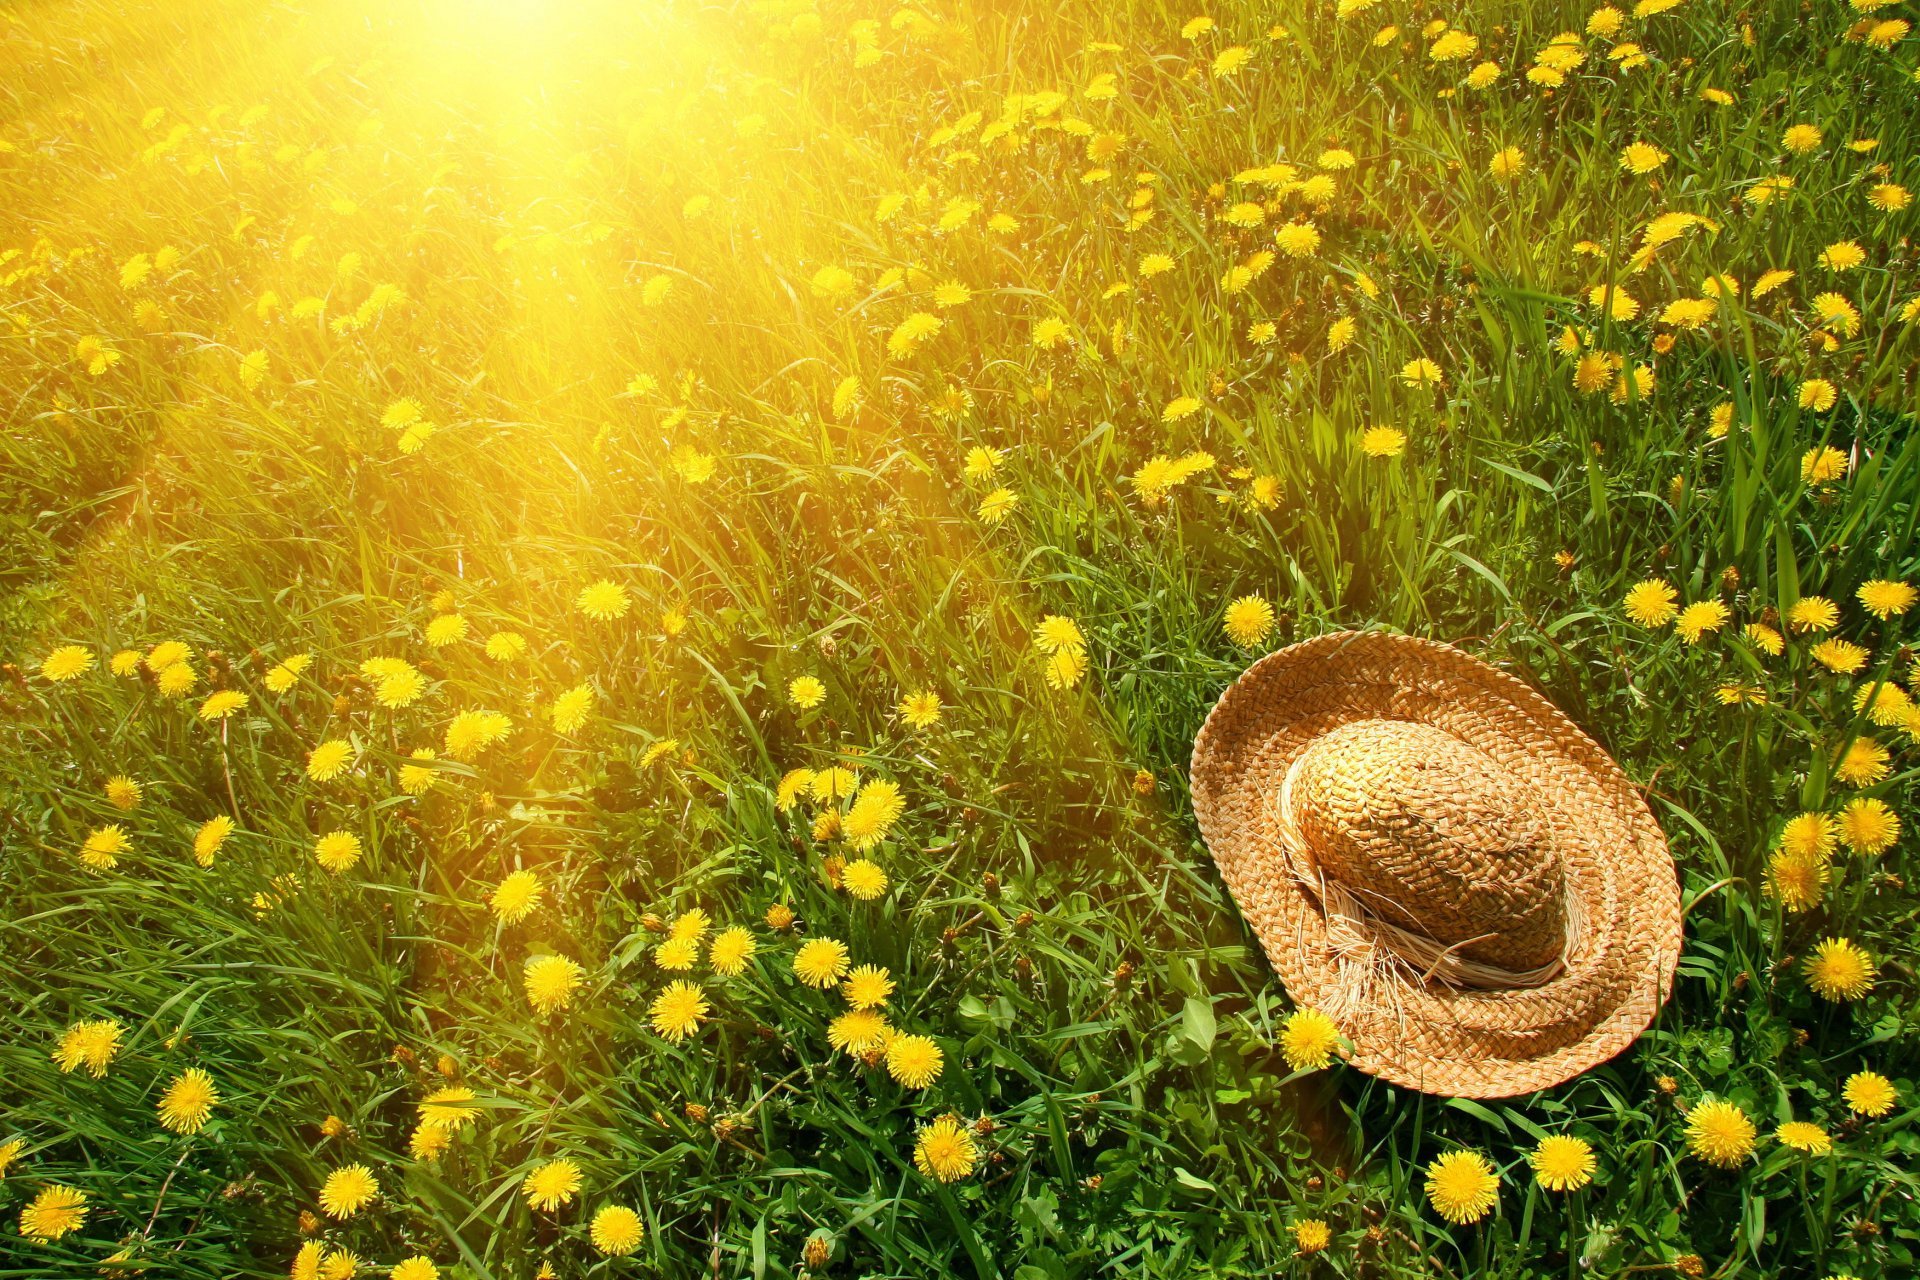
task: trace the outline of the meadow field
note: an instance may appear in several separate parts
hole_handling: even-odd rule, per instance
[[[1920,1002],[1916,1002],[1920,327],[1920,50],[1906,4],[1884,0],[1198,1],[535,0],[18,0],[0,9],[0,1277],[534,1280],[550,1277],[1906,1277],[1920,1252]],[[1258,655],[1328,631],[1380,628],[1452,642],[1533,684],[1618,758],[1670,840],[1687,915],[1673,997],[1632,1049],[1554,1090],[1503,1100],[1425,1096],[1354,1071],[1274,977],[1201,843],[1187,792],[1188,753],[1213,700]]]

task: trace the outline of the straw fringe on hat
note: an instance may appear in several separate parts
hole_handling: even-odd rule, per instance
[[[1641,797],[1611,758],[1558,710],[1522,682],[1446,644],[1390,634],[1348,632],[1296,644],[1256,662],[1223,694],[1194,743],[1190,783],[1201,831],[1233,896],[1293,999],[1326,1012],[1354,1044],[1351,1065],[1413,1089],[1454,1096],[1500,1097],[1551,1087],[1617,1054],[1648,1026],[1669,993],[1682,938],[1679,888],[1666,841]]]

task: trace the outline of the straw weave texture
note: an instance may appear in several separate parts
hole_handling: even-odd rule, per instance
[[[1389,634],[1348,632],[1300,643],[1260,660],[1223,694],[1195,742],[1190,779],[1199,827],[1234,898],[1293,999],[1327,1013],[1355,1045],[1352,1065],[1407,1087],[1452,1096],[1500,1097],[1551,1087],[1613,1056],[1647,1028],[1670,989],[1682,937],[1679,889],[1666,841],[1640,796],[1609,756],[1550,703],[1518,680],[1446,644]]]

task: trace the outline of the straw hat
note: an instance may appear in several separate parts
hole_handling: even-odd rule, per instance
[[[1348,632],[1296,644],[1256,662],[1220,698],[1194,744],[1190,783],[1201,831],[1235,900],[1293,999],[1326,1013],[1353,1043],[1352,1065],[1415,1090],[1458,1096],[1501,1097],[1553,1086],[1617,1054],[1648,1026],[1669,992],[1682,938],[1679,889],[1665,839],[1641,797],[1611,758],[1558,710],[1523,683],[1448,645],[1404,636]]]

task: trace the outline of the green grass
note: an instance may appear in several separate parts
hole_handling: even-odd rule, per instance
[[[1861,684],[1913,682],[1913,613],[1880,623],[1854,599],[1863,580],[1920,578],[1913,214],[1868,203],[1874,183],[1915,183],[1914,47],[1843,40],[1861,16],[1842,4],[1697,0],[1626,24],[1550,94],[1522,73],[1585,7],[1217,6],[1198,40],[1154,0],[1056,6],[668,5],[466,11],[448,4],[131,6],[26,0],[0,22],[0,270],[0,854],[1,1140],[26,1150],[0,1181],[0,1275],[285,1276],[303,1239],[354,1252],[369,1275],[419,1252],[458,1277],[798,1275],[809,1237],[830,1240],[832,1276],[1655,1275],[1696,1254],[1714,1277],[1904,1276],[1915,1254],[1914,733],[1854,714]],[[1533,682],[1619,757],[1672,841],[1689,915],[1675,998],[1634,1050],[1548,1093],[1491,1103],[1418,1096],[1344,1069],[1294,1074],[1275,1045],[1290,1003],[1219,881],[1190,817],[1184,766],[1211,701],[1251,659],[1221,633],[1227,603],[1252,592],[1281,615],[1263,649],[1339,628],[1382,626],[1456,642]],[[840,997],[798,985],[771,903],[894,974],[893,1022],[940,1042],[946,1070],[919,1093],[828,1048]],[[809,807],[776,809],[780,776],[854,758],[908,800],[879,860],[893,883],[870,904],[831,887]],[[648,1029],[658,923],[692,907],[754,929],[762,950],[739,979],[700,974],[714,1020],[677,1046]],[[1837,854],[1823,902],[1793,914],[1763,891],[1765,863],[1787,819],[1881,796],[1907,828],[1885,855]],[[1221,277],[1273,238],[1223,222],[1241,171],[1350,149],[1325,209],[1284,196],[1266,226],[1311,215],[1323,243],[1228,294]],[[1772,659],[1738,633],[1817,594],[1872,657],[1852,678],[1827,673],[1798,634]],[[462,709],[507,713],[513,736],[413,798],[394,772]],[[1467,1145],[1503,1172],[1497,1215],[1450,1228],[1425,1204],[1424,1165]],[[1649,576],[1731,609],[1733,624],[1693,645],[1625,618],[1623,594]],[[1684,1108],[1710,1095],[1738,1101],[1763,1133],[1754,1159],[1723,1173],[1687,1154]],[[974,1174],[944,1187],[912,1167],[915,1128],[948,1111],[992,1120]],[[484,1113],[436,1163],[409,1156],[417,1100],[449,1080],[475,1089]],[[1797,958],[1843,935],[1879,961],[1873,992],[1841,1005],[1811,993]],[[1592,1140],[1599,1176],[1572,1196],[1541,1191],[1524,1156],[1546,1132]],[[188,643],[201,682],[183,701],[104,669],[110,653]],[[1029,633],[1049,613],[1079,620],[1091,668],[1073,690],[1048,688]],[[1649,394],[1580,394],[1567,329],[1657,376]],[[50,1052],[71,1022],[107,1016],[126,1029],[106,1076],[59,1072]],[[86,1227],[51,1244],[22,1239],[18,1212],[50,1181],[88,1192]],[[528,955],[575,957],[588,977],[563,1016],[535,1018],[519,985]],[[198,1136],[162,1130],[156,1100],[185,1067],[208,1070],[223,1102]],[[313,1218],[329,1169],[372,1167],[383,1199],[346,1223]],[[356,670],[372,656],[406,656],[430,681],[411,708],[382,709]],[[1202,450],[1218,464],[1149,507],[1127,481],[1149,458]],[[520,1180],[559,1155],[582,1165],[584,1192],[557,1214],[530,1210]],[[585,1225],[608,1202],[637,1208],[649,1234],[632,1259],[602,1259]],[[516,867],[538,870],[547,899],[524,923],[498,924],[485,898]],[[1697,333],[1656,320],[1718,271],[1742,286]],[[1901,1099],[1886,1119],[1851,1117],[1839,1085],[1861,1068],[1893,1077]],[[1892,752],[1885,777],[1861,789],[1833,777],[1836,755],[1861,734]],[[1056,91],[1017,149],[982,140],[1013,95]],[[379,418],[410,396],[441,429],[410,456]],[[633,594],[628,618],[596,625],[571,602],[603,576]],[[1710,218],[1631,271],[1649,219],[1672,210]],[[121,822],[133,849],[105,874],[74,858],[90,830]],[[1827,1124],[1835,1153],[1803,1159],[1768,1136],[1788,1117]],[[1420,28],[1442,18],[1480,38],[1473,58],[1435,65]],[[355,831],[368,855],[338,878],[313,863],[316,835]],[[545,711],[583,681],[598,697],[587,728],[559,735]],[[1862,316],[1822,351],[1812,298],[1831,289]],[[310,782],[305,753],[330,737],[356,746],[346,777]],[[194,830],[220,812],[240,826],[208,870],[190,857]],[[910,356],[889,357],[888,335],[923,309],[946,322]],[[93,651],[94,671],[57,685],[37,669],[63,643]],[[922,687],[948,704],[937,728],[911,732],[894,707]],[[445,650],[423,641],[442,590],[471,626]],[[1636,320],[1603,320],[1586,291],[1612,282],[1643,304]],[[192,714],[214,686],[250,695],[223,731]],[[1842,480],[1804,484],[1802,455],[1828,445],[1848,455]],[[1367,459],[1356,437],[1381,423],[1408,433],[1403,457]],[[1317,1217],[1334,1231],[1327,1253],[1297,1258],[1290,1225]],[[266,669],[302,651],[315,661],[294,691],[271,694]],[[531,642],[517,664],[487,659],[479,641],[504,628]],[[1672,154],[1651,180],[1619,166],[1636,139]],[[167,245],[179,261],[123,288],[122,264]],[[1277,505],[1249,505],[1239,467],[1277,481]],[[975,445],[1007,451],[992,481],[963,474]],[[121,357],[95,377],[74,354],[93,336]],[[1832,274],[1817,255],[1850,238],[1866,263]],[[682,444],[717,459],[701,484],[671,461]],[[1836,385],[1830,412],[1796,407],[1807,378]],[[146,789],[130,814],[101,790],[122,773]],[[998,526],[975,513],[1000,484],[1019,502]],[[405,301],[340,328],[381,283]],[[828,697],[802,713],[784,691],[811,673]],[[841,300],[809,283],[830,264],[858,282]],[[851,24],[872,19],[879,59],[860,67]],[[1765,705],[1722,706],[1726,683],[1763,686]],[[1517,182],[1489,176],[1503,146],[1527,156]],[[1438,391],[1400,377],[1421,356],[1445,373]],[[1207,68],[1236,41],[1254,58],[1230,77]],[[1824,131],[1811,155],[1781,147],[1795,123]],[[1052,316],[1074,336],[1048,351],[1030,334]],[[854,374],[865,403],[837,416],[834,389]],[[1460,86],[1483,57],[1504,69],[1492,88]],[[1797,275],[1758,300],[1746,291],[1771,267]],[[953,198],[981,205],[959,228],[937,225]],[[1760,205],[1753,184],[1785,173],[1795,186]],[[974,296],[947,310],[929,295],[950,280]],[[1607,56],[1624,39],[1651,59],[1629,70]]]

